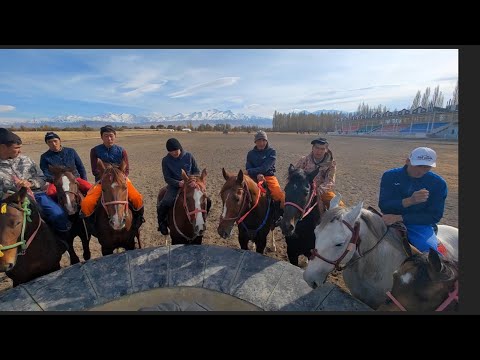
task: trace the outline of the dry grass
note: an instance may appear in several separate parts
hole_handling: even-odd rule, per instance
[[[89,139],[93,139],[98,138],[100,142],[100,134],[98,128],[93,131],[55,131],[60,137],[62,141],[78,140]],[[44,138],[46,131],[19,131],[15,133],[21,137],[22,141],[24,145],[44,143]],[[154,131],[158,131],[153,129],[125,129],[127,130],[117,131],[117,138],[120,139],[126,137],[143,135],[150,134]]]

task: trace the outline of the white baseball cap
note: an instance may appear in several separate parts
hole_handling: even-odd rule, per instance
[[[426,147],[419,147],[414,149],[411,153],[409,158],[411,163],[411,165],[415,166],[424,165],[434,167],[436,167],[436,160],[437,156],[435,151],[433,149]]]

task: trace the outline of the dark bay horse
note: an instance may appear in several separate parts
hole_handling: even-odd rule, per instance
[[[222,174],[226,181],[221,190],[220,195],[222,200],[223,208],[217,231],[220,236],[225,239],[231,235],[235,222],[238,226],[238,239],[241,249],[248,250],[248,240],[254,241],[256,248],[256,252],[263,254],[267,241],[267,236],[271,229],[274,217],[273,204],[272,200],[263,189],[262,184],[258,184],[240,170],[237,175],[227,172],[222,167]]]
[[[184,186],[180,188],[175,199],[174,206],[169,210],[168,217],[168,225],[172,241],[172,245],[179,244],[201,244],[203,239],[203,235],[206,229],[207,214],[208,214],[211,204],[206,192],[206,180],[207,172],[204,168],[200,176],[194,175],[187,175],[182,168],[182,178],[184,182]],[[157,204],[161,202],[166,190],[165,186],[159,192],[157,199]]]
[[[89,260],[91,257],[91,253],[89,248],[89,244],[91,236],[90,232],[87,228],[85,220],[79,217],[80,206],[83,199],[83,194],[80,192],[78,184],[72,170],[62,166],[51,166],[50,164],[49,169],[54,177],[54,182],[57,192],[57,202],[65,211],[67,213],[72,224],[67,241],[69,247],[68,251],[70,258],[70,262],[72,265],[80,261],[74,249],[73,244],[75,238],[77,235],[81,239],[83,250],[83,257],[85,261]]]
[[[60,262],[62,255],[67,249],[67,244],[59,240],[56,235],[42,219],[36,202],[27,196],[27,188],[23,187],[18,191],[0,201],[0,272],[5,272],[8,277],[12,279],[14,287],[21,284],[60,269]]]
[[[296,169],[291,163],[288,170],[288,181],[285,187],[285,207],[282,222],[281,220],[280,227],[287,243],[287,254],[291,264],[298,266],[298,256],[303,255],[308,258],[315,245],[315,237],[314,230],[320,221],[320,212],[317,203],[317,197],[316,186],[313,181],[319,170],[318,168],[311,173],[307,173],[301,169]]]
[[[132,224],[132,212],[129,206],[128,197],[127,178],[124,172],[126,164],[123,160],[119,167],[109,164],[105,164],[98,158],[98,166],[101,176],[101,184],[102,190],[101,203],[96,209],[94,214],[95,218],[95,229],[98,240],[101,246],[102,255],[107,255],[112,254],[115,249],[120,248],[127,250],[133,250],[135,247],[135,238],[136,236],[140,244],[139,234]]]
[[[385,303],[378,308],[379,311],[416,311],[420,312],[457,310],[458,304],[458,277],[459,275],[458,264],[455,260],[449,260],[439,254],[434,250],[430,248],[429,253],[419,253],[412,255],[403,261],[400,267],[393,274],[393,283],[392,288],[387,294],[388,297]]]

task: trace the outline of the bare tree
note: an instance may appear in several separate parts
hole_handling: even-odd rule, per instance
[[[452,102],[454,103],[452,104],[453,106],[458,105],[459,101],[458,83],[458,80],[457,79],[457,83],[453,93]]]
[[[421,102],[421,106],[425,108],[427,108],[429,103],[430,91],[430,87],[427,87],[424,94],[423,94]]]
[[[421,96],[421,92],[422,91],[418,90],[416,95],[412,103],[411,110],[413,110],[419,107],[420,106]]]

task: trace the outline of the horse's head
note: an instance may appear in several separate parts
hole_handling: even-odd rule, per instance
[[[386,293],[388,297],[384,304],[377,309],[380,311],[417,311],[421,312],[430,311],[440,311],[444,309],[452,303],[458,303],[458,267],[456,262],[440,257],[435,250],[430,249],[429,253],[421,253],[410,256],[403,262],[399,269],[393,273],[393,283],[391,291]]]
[[[5,272],[11,270],[15,265],[17,256],[20,250],[19,247],[22,247],[22,242],[18,239],[21,238],[22,228],[25,224],[26,218],[25,210],[23,207],[23,203],[26,197],[27,192],[27,188],[23,187],[18,191],[0,201],[0,272]]]
[[[315,229],[315,249],[312,250],[312,256],[303,275],[305,281],[313,288],[322,285],[326,280],[327,276],[334,268],[347,263],[353,256],[359,236],[359,219],[362,212],[363,202],[350,209],[337,206],[341,198],[337,195],[331,200],[329,210],[323,214],[321,222]]]
[[[54,180],[53,178],[54,184],[57,190],[57,196],[59,205],[63,207],[69,215],[73,215],[79,212],[82,199],[82,195],[79,191],[78,182],[77,184],[76,178],[73,174],[73,170],[69,168],[62,166],[55,166],[49,165],[49,171],[53,174]]]
[[[303,169],[296,169],[291,163],[288,170],[288,181],[285,187],[285,207],[283,217],[280,226],[282,233],[286,236],[291,236],[295,230],[296,223],[309,213],[315,209],[317,196],[316,192],[316,188],[313,181],[319,172],[319,168],[310,173],[306,173]]]
[[[225,239],[229,237],[236,222],[247,209],[251,200],[249,185],[257,186],[252,179],[244,175],[243,171],[240,169],[237,175],[228,172],[222,167],[222,174],[226,181],[221,190],[220,194],[222,201],[222,213],[217,231],[220,236]]]
[[[128,215],[128,200],[127,179],[124,172],[126,167],[125,161],[122,161],[119,167],[109,164],[106,165],[98,158],[98,166],[101,176],[102,195],[101,202],[108,216],[110,226],[115,230],[120,230],[124,228],[126,224],[126,218]]]
[[[187,217],[194,229],[194,236],[202,236],[206,228],[207,203],[206,184],[206,180],[207,172],[204,168],[200,176],[191,175],[189,177],[182,168],[182,177],[184,184],[180,194]]]

